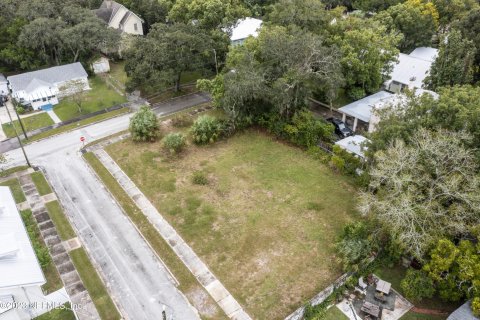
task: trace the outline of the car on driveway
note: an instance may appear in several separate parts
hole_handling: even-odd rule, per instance
[[[345,123],[339,119],[331,117],[332,118],[328,118],[327,121],[333,124],[335,129],[335,133],[341,138],[346,138],[346,137],[354,135],[354,132],[348,127],[347,127]]]

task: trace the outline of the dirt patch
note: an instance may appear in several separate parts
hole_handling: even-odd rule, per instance
[[[193,288],[193,289],[186,293],[186,295],[195,308],[198,310],[202,318],[215,318],[219,315],[220,311],[216,304],[212,303],[213,302],[209,295],[206,292],[206,291],[198,287]]]

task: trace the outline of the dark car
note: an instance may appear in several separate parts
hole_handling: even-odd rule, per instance
[[[333,124],[335,129],[335,133],[341,138],[346,138],[346,137],[354,135],[354,132],[348,127],[347,127],[345,123],[339,119],[335,118],[328,118],[327,121]]]

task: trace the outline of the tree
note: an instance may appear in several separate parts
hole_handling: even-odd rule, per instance
[[[461,33],[457,30],[453,29],[448,34],[441,42],[438,56],[431,68],[429,75],[425,81],[425,85],[432,90],[436,90],[438,87],[445,86],[468,84],[473,81],[474,68],[474,62],[476,50],[474,43],[472,41],[462,37]]]
[[[82,113],[82,106],[85,101],[87,94],[88,85],[82,80],[71,80],[66,83],[59,88],[59,95],[66,97],[65,99],[72,101],[77,107],[79,113]]]
[[[375,162],[370,171],[371,179],[368,192],[363,192],[360,197],[360,210],[364,215],[368,215],[377,220],[385,229],[390,231],[393,239],[402,245],[404,251],[421,260],[425,259],[429,249],[440,238],[466,234],[470,227],[478,223],[480,216],[480,178],[477,174],[478,166],[473,152],[465,148],[464,141],[472,138],[464,132],[450,132],[443,130],[432,132],[421,129],[411,137],[408,146],[403,140],[397,140],[384,151],[380,151],[375,154]]]
[[[291,118],[296,111],[306,106],[308,98],[313,90],[322,87],[330,94],[332,100],[336,89],[342,81],[340,66],[337,57],[339,53],[335,46],[328,47],[324,45],[321,37],[295,27],[270,26],[262,29],[258,38],[248,39],[244,45],[233,48],[230,52],[227,59],[227,72],[211,82],[200,82],[206,87],[210,88],[214,93],[216,104],[224,108],[231,120],[235,123],[240,123],[246,119],[263,115],[272,111],[287,119]]]
[[[144,26],[147,32],[148,32],[153,24],[158,23],[166,23],[168,13],[172,5],[171,1],[167,0],[122,0],[118,1],[137,14],[145,20],[145,24]]]
[[[477,47],[475,59],[475,65],[477,66],[474,77],[475,81],[480,80],[480,33],[480,6],[477,6],[476,9],[471,10],[459,21],[455,25],[457,29],[461,31],[463,37],[472,41]]]
[[[431,298],[435,292],[434,284],[432,279],[428,275],[426,272],[420,270],[408,269],[405,278],[401,282],[401,287],[404,293],[407,298],[415,301],[419,301],[425,298]]]
[[[430,2],[419,0],[407,0],[407,1],[388,8],[387,10],[379,13],[375,18],[384,25],[388,26],[390,30],[399,30],[404,36],[404,37],[400,44],[400,51],[408,51],[420,46],[431,46],[432,37],[435,35],[438,25],[438,13],[434,5]]]
[[[401,36],[392,31],[388,32],[385,27],[379,25],[375,22],[358,23],[358,28],[346,29],[343,34],[335,36],[334,40],[341,49],[342,53],[341,63],[346,82],[346,87],[350,96],[355,100],[363,97],[368,93],[376,92],[384,82],[384,75],[390,71],[395,60],[398,54],[397,44],[402,40]],[[358,18],[350,18],[350,20],[355,20]]]
[[[169,13],[169,19],[173,21],[188,24],[193,23],[202,28],[209,30],[232,26],[238,19],[249,15],[249,11],[242,3],[242,1],[236,0],[225,1],[219,0],[176,0]]]
[[[308,31],[319,34],[324,33],[334,18],[340,18],[342,12],[338,10],[326,10],[325,5],[321,0],[280,0],[271,6],[270,11],[267,15],[267,21],[272,24],[284,26],[296,25],[297,26]]]
[[[441,129],[456,132],[465,132],[473,138],[463,142],[466,148],[474,151],[477,157],[477,162],[480,163],[480,153],[477,148],[480,144],[480,128],[477,123],[480,123],[480,106],[478,102],[480,99],[480,88],[467,85],[466,86],[444,87],[438,90],[439,95],[437,98],[429,94],[425,94],[418,96],[409,93],[405,102],[379,111],[380,121],[377,126],[377,130],[371,135],[372,142],[369,147],[369,153],[372,154],[379,150],[386,150],[392,143],[398,139],[402,140],[409,144],[414,134],[423,128],[434,131]]]
[[[130,89],[161,83],[169,85],[174,85],[176,91],[180,91],[180,81],[182,73],[192,71],[201,71],[205,70],[208,61],[212,60],[212,43],[209,35],[200,29],[192,25],[178,24],[169,25],[155,24],[152,28],[151,32],[145,37],[136,39],[136,40],[130,51],[126,53],[126,64],[125,69],[129,77],[128,88]]]
[[[473,299],[480,299],[480,244],[467,240],[461,240],[457,246],[451,240],[445,239],[440,239],[430,254],[430,259],[423,268],[428,274],[435,284],[442,299],[449,301],[458,301],[464,298]],[[478,306],[472,305],[475,313],[479,312]]]
[[[440,22],[441,26],[447,26],[453,21],[461,18],[474,8],[478,7],[478,3],[474,0],[433,0],[433,3],[437,9],[439,14]]]
[[[153,142],[158,138],[159,134],[159,126],[157,118],[154,112],[147,106],[142,106],[134,115],[130,120],[130,130],[132,137],[134,141]]]
[[[355,9],[359,9],[366,12],[379,12],[387,9],[392,6],[393,6],[402,2],[402,0],[353,0],[352,5]]]

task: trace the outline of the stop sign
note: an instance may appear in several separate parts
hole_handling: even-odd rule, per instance
[[[80,137],[80,141],[83,142],[85,141],[85,137],[81,136],[83,137]]]

